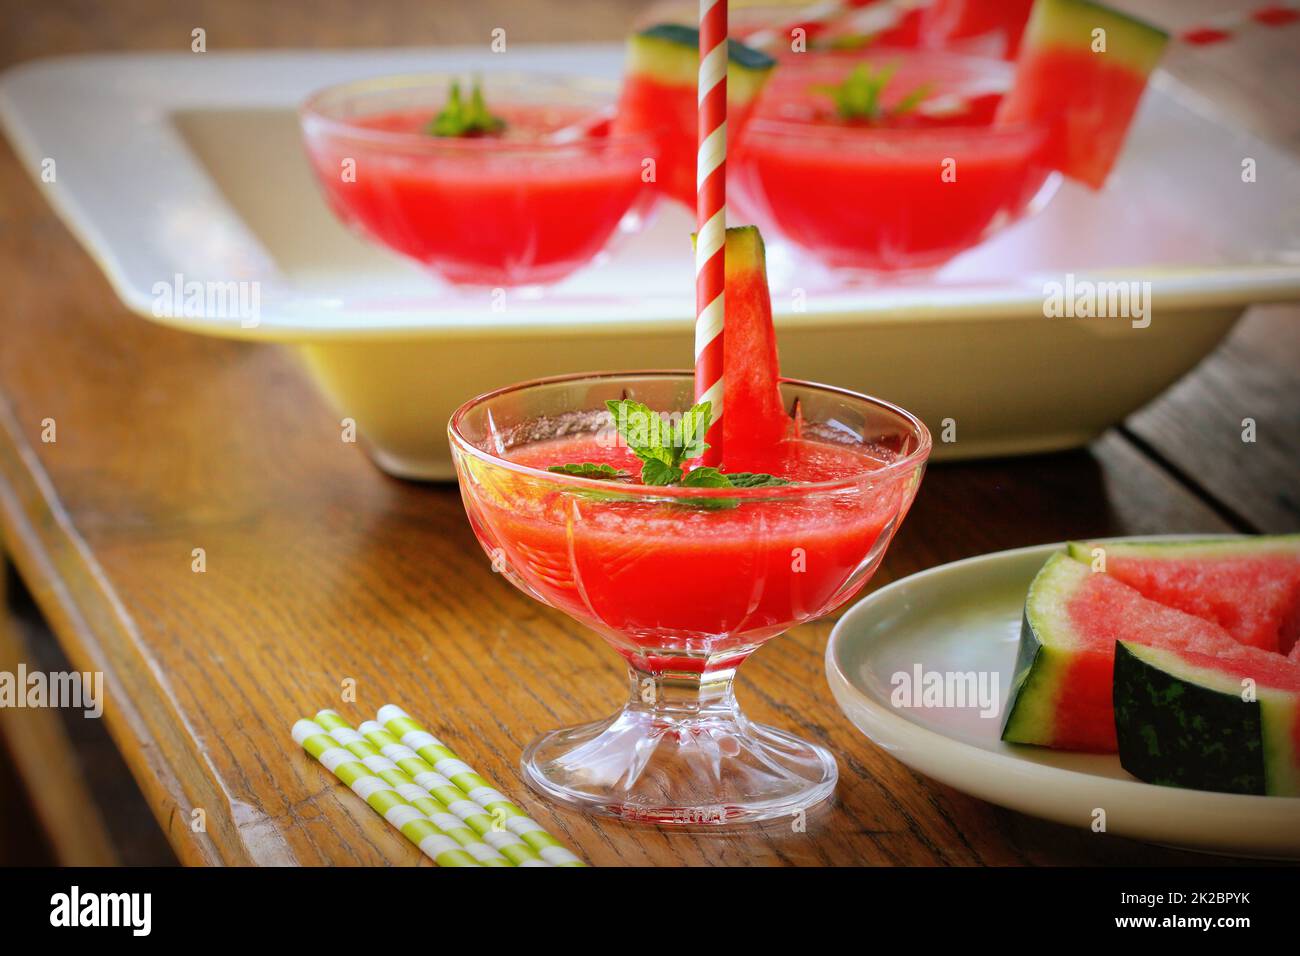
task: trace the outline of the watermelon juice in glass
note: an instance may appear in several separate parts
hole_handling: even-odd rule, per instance
[[[1031,121],[994,125],[996,109],[1012,82],[1014,68],[1001,61],[928,52],[880,51],[867,54],[818,53],[784,62],[761,97],[736,160],[736,206],[827,266],[852,272],[885,273],[936,268],[1046,202],[1058,178],[1048,164],[1049,124]]]
[[[520,589],[592,628],[623,656],[629,667],[630,699],[612,718],[546,733],[529,745],[521,759],[526,779],[538,792],[573,807],[658,824],[717,825],[781,817],[829,797],[838,775],[829,752],[777,729],[752,724],[738,708],[731,687],[736,670],[759,646],[794,625],[831,613],[855,595],[875,571],[917,491],[931,443],[923,423],[889,403],[829,387],[780,379],[762,239],[755,227],[727,229],[723,376],[720,464],[703,466],[713,404],[695,401],[691,372],[615,372],[574,375],[508,387],[471,400],[454,413],[448,430],[465,508],[476,535],[499,569]]]
[[[609,124],[618,88],[594,80],[543,75],[488,75],[480,88],[450,75],[431,74],[390,77],[344,84],[316,93],[302,108],[300,117],[307,154],[330,207],[343,222],[373,241],[414,260],[452,283],[485,286],[531,286],[556,282],[592,261],[618,232],[634,230],[654,195],[643,180],[643,164],[654,155],[654,131],[612,132]]]
[[[831,613],[855,595],[875,571],[916,493],[931,444],[923,423],[889,403],[826,386],[781,380],[778,400],[795,415],[786,417],[781,439],[723,452],[729,486],[650,484],[644,442],[656,417],[679,462],[691,456],[693,376],[688,372],[627,372],[569,376],[513,386],[473,399],[454,413],[449,431],[465,507],[480,544],[518,588],[596,631],[628,662],[630,697],[623,709],[608,719],[545,733],[528,747],[521,762],[529,784],[546,796],[579,809],[659,824],[712,825],[778,818],[820,802],[833,792],[838,770],[829,752],[778,729],[751,723],[738,708],[731,685],[737,668],[757,647],[793,626]]]

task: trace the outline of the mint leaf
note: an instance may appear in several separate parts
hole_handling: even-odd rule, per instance
[[[733,487],[742,488],[777,486],[793,484],[790,480],[763,473],[737,472],[725,476]]]
[[[675,425],[642,403],[628,399],[607,401],[607,407],[619,435],[633,453],[645,463],[660,462],[670,470],[654,474],[661,477],[676,468],[678,474],[672,481],[679,480],[682,462],[701,456],[709,446],[703,439],[711,420],[711,402],[700,403],[683,412]],[[668,481],[646,481],[651,484],[664,484]]]
[[[702,402],[681,413],[676,422],[633,399],[608,400],[606,405],[618,435],[642,464],[639,483],[648,486],[671,486],[706,488],[752,488],[793,484],[788,480],[764,473],[741,472],[730,475],[713,466],[703,466],[687,471],[684,463],[701,455],[710,447],[704,438],[712,419],[711,402]],[[548,471],[617,482],[630,482],[631,474],[607,464],[585,462],[549,466]],[[723,510],[737,507],[743,502],[734,498],[684,499],[674,504],[710,510]],[[591,491],[582,494],[605,497],[608,493]]]
[[[897,64],[888,64],[874,71],[868,63],[858,65],[840,84],[821,84],[811,87],[812,91],[829,96],[834,103],[838,114],[842,119],[850,121],[859,120],[875,123],[890,117],[901,116],[916,109],[929,94],[929,87],[923,84],[907,93],[891,108],[887,110],[882,105],[883,93],[897,71]]]
[[[730,487],[734,486],[729,476],[724,474],[716,468],[706,466],[695,469],[685,474],[681,481],[682,486],[689,487]]]
[[[920,105],[931,93],[931,85],[927,83],[919,86],[903,96],[890,110],[890,116],[900,116],[915,111]]]
[[[668,465],[673,464],[671,451],[665,445],[665,431],[671,431],[658,414],[642,403],[628,399],[607,401],[606,405],[619,436],[633,453],[645,462],[656,460]]]
[[[434,136],[446,138],[484,136],[501,132],[506,125],[504,120],[492,114],[487,107],[480,84],[477,79],[473,84],[469,102],[463,102],[459,81],[453,81],[450,86],[447,103],[431,123],[428,131]]]
[[[600,480],[625,480],[630,478],[630,473],[617,469],[610,465],[588,462],[584,463],[572,463],[548,466],[548,470],[557,473],[561,473]]]
[[[656,459],[650,459],[645,461],[642,471],[641,483],[647,485],[667,485],[679,483],[682,478],[682,470],[678,467]]]
[[[732,487],[731,477],[712,467],[703,466],[687,473],[682,482],[682,486],[717,488]],[[705,510],[729,510],[740,506],[740,500],[732,498],[696,498],[682,504]]]
[[[681,461],[700,457],[709,447],[704,438],[712,419],[711,402],[706,401],[697,404],[682,415],[674,445],[681,448]]]

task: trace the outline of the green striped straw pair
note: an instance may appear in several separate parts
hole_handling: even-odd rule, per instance
[[[465,763],[458,756],[399,707],[390,704],[380,708],[377,717],[380,724],[408,751],[425,762],[429,772],[439,775],[466,797],[470,803],[486,811],[491,817],[493,831],[512,834],[521,840],[548,864],[556,866],[586,866],[580,859]],[[400,751],[384,750],[385,755],[393,757]],[[461,802],[459,807],[463,812],[467,807]]]
[[[398,707],[390,705],[380,710],[380,720],[386,720],[388,729],[373,721],[362,723],[360,734],[332,710],[321,710],[313,720],[301,719],[293,726],[294,739],[423,852],[441,866],[586,866],[583,862],[490,785]]]
[[[510,863],[519,866],[549,866],[536,851],[514,834],[497,824],[497,820],[465,795],[454,783],[438,772],[414,751],[402,744],[376,721],[368,721],[361,724],[359,729],[366,740],[379,749],[383,757],[391,760],[421,788],[476,835],[507,858]]]
[[[449,867],[480,866],[481,864],[395,789],[373,773],[349,751],[339,746],[333,737],[314,720],[300,719],[292,728],[294,740],[346,785],[423,853],[439,865]]]
[[[507,858],[499,851],[486,843],[459,818],[447,812],[447,808],[395,763],[383,755],[333,710],[322,710],[315,716],[315,723],[324,729],[336,742],[344,747],[369,770],[425,815],[441,833],[456,842],[482,866],[510,866],[518,863]]]

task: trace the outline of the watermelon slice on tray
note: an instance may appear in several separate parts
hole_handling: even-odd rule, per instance
[[[654,132],[657,136],[656,180],[665,193],[694,210],[696,201],[698,29],[678,24],[660,24],[634,34],[629,40],[626,73],[613,128],[615,132]],[[727,83],[729,147],[738,143],[755,102],[776,62],[770,56],[734,40],[730,41]]]
[[[1148,78],[1162,54],[1169,36],[1163,31],[1090,0],[1036,0],[1022,40],[1013,87],[1000,105],[996,122],[1009,126],[1028,121],[1051,123],[1051,160],[1054,168],[1096,189],[1103,185],[1120,152]]]
[[[1156,784],[1237,793],[1300,797],[1300,664],[1278,655],[1243,646],[1241,656],[1226,659],[1120,641],[1116,651],[1114,678],[1114,711],[1121,765],[1139,779]]]
[[[1076,559],[1091,564],[1094,554],[1104,555],[1105,572],[1154,601],[1219,624],[1239,643],[1286,655],[1295,647],[1300,630],[1300,534],[1250,539],[1161,542],[1122,542],[1071,544],[1068,552]]]

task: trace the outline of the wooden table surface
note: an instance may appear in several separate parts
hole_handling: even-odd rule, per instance
[[[838,754],[842,776],[835,800],[796,835],[783,826],[722,834],[661,832],[554,811],[527,791],[516,768],[521,749],[537,731],[606,714],[622,702],[625,676],[614,653],[571,621],[512,590],[489,566],[472,537],[455,488],[393,481],[374,468],[357,446],[339,442],[338,425],[287,351],[171,332],[127,313],[5,143],[0,157],[0,524],[4,548],[74,667],[106,672],[106,725],[178,858],[185,863],[415,864],[419,855],[295,747],[287,732],[294,718],[328,705],[359,721],[390,700],[404,704],[594,864],[957,864],[1206,862],[1205,858],[1046,823],[999,809],[918,776],[858,735],[835,707],[823,677],[822,656],[831,621],[805,626],[766,646],[739,672],[738,693],[750,715],[821,742]],[[1212,357],[1168,393],[1085,450],[1032,458],[934,466],[873,587],[930,566],[979,553],[1067,538],[1144,533],[1300,530],[1300,312],[1287,306],[1254,309]],[[505,25],[513,42],[619,38],[639,4],[598,0],[272,4],[228,2],[35,3],[0,34],[0,67],[42,55],[103,49],[185,49],[193,26],[205,26],[210,48],[486,42],[491,28]],[[1300,149],[1300,119],[1294,106],[1297,32],[1259,31],[1226,48],[1175,49],[1168,62],[1256,130]],[[1224,4],[1168,2],[1131,5],[1176,27]],[[23,770],[61,780],[58,764],[27,737]],[[1245,416],[1257,421],[1256,444],[1239,439]],[[93,846],[69,849],[69,859],[104,859]],[[57,422],[57,443],[41,441],[44,419]],[[195,547],[206,552],[206,573],[190,568]],[[339,700],[346,682],[355,682],[357,704]],[[205,833],[190,826],[196,807],[206,813]]]

